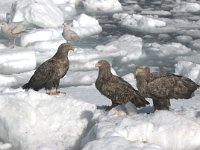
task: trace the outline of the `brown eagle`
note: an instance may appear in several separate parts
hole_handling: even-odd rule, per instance
[[[59,94],[60,92],[57,90],[59,86],[60,79],[65,76],[69,68],[68,52],[71,50],[75,50],[74,49],[71,45],[64,43],[59,46],[57,51],[55,55],[51,58],[43,63],[38,67],[29,81],[29,82],[22,86],[24,87],[21,88],[26,89],[33,89],[36,91],[40,90],[40,89],[44,88],[47,90],[51,90],[47,93],[51,95],[55,94]],[[56,91],[54,92],[51,91],[52,88],[56,88]]]
[[[106,110],[109,110],[116,106],[121,104],[130,101],[137,107],[142,107],[150,103],[144,99],[144,97],[140,95],[140,93],[136,90],[127,82],[120,77],[116,76],[111,73],[111,65],[105,60],[100,60],[95,66],[99,68],[99,72],[98,77],[95,83],[96,87],[99,91],[102,94],[108,98],[111,99],[112,103],[112,105],[107,107]]]
[[[191,79],[181,76],[170,73],[154,72],[150,72],[150,68],[146,66],[142,65],[143,66],[137,66],[136,69],[135,74],[137,83],[137,87],[142,96],[146,98],[152,98],[154,107],[154,111],[157,110],[163,110],[161,109],[169,110],[170,103],[170,99],[174,98],[175,99],[181,98],[182,99],[188,99],[194,96],[194,91],[200,86],[191,80]]]

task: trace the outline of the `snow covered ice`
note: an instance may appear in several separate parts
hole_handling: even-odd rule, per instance
[[[0,21],[16,22],[23,21],[29,30],[16,40],[16,46],[12,48],[7,47],[9,41],[3,37],[0,30],[0,150],[119,150],[200,150],[200,90],[195,91],[195,96],[190,99],[171,100],[170,111],[159,111],[152,113],[152,99],[147,99],[151,104],[143,108],[137,108],[131,103],[118,106],[107,112],[103,110],[105,105],[111,105],[111,101],[97,91],[94,84],[98,74],[95,63],[101,59],[107,59],[112,65],[112,73],[122,77],[136,89],[136,82],[134,74],[135,66],[143,64],[149,65],[152,70],[159,71],[165,71],[188,77],[200,85],[200,19],[199,15],[200,9],[200,2],[196,0],[155,0],[151,1],[145,0],[138,1],[134,0],[5,0],[0,0]],[[80,39],[71,43],[75,48],[74,52],[69,53],[70,68],[66,76],[61,79],[59,90],[66,93],[55,96],[49,96],[44,89],[37,92],[32,90],[25,91],[21,88],[23,84],[27,83],[37,67],[46,60],[54,55],[59,45],[66,41],[62,38],[63,22],[69,24],[70,28],[79,35]]]

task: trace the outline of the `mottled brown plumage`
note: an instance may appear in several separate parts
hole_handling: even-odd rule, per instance
[[[71,50],[75,50],[74,49],[71,45],[64,43],[59,46],[57,51],[55,55],[50,59],[46,61],[38,67],[31,78],[28,83],[26,83],[23,87],[23,89],[33,89],[36,91],[41,90],[39,89],[45,88],[46,90],[50,90],[50,93],[48,94],[52,94],[51,91],[52,88],[56,88],[56,94],[60,93],[57,91],[59,84],[61,78],[64,77],[67,72],[69,68],[68,52]]]
[[[130,101],[135,104],[136,107],[142,107],[149,103],[150,102],[146,101],[144,97],[140,95],[138,91],[133,88],[130,84],[121,78],[112,74],[111,72],[111,68],[110,64],[106,61],[104,60],[100,60],[95,66],[99,68],[99,72],[98,77],[95,83],[96,87],[99,91],[102,94],[108,98],[112,101],[112,105],[107,108],[107,110],[109,110],[116,106],[120,104],[126,103],[129,101]]]
[[[145,66],[140,66],[136,67],[136,71],[135,74],[137,82],[137,87],[142,96],[150,98],[152,98],[154,106],[154,110],[169,109],[170,103],[170,99],[175,98],[173,99],[177,99],[181,98],[184,99],[188,99],[194,96],[194,92],[199,86],[194,82],[190,79],[185,77],[169,73],[155,72],[150,72],[150,71],[149,67]]]

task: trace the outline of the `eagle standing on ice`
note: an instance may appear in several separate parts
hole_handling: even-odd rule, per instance
[[[59,94],[60,92],[58,90],[60,79],[64,77],[67,72],[69,68],[68,52],[71,50],[74,50],[74,48],[70,45],[66,43],[64,43],[59,46],[57,51],[55,55],[51,58],[43,63],[38,67],[29,81],[29,82],[22,86],[24,87],[21,88],[26,89],[33,89],[36,91],[40,90],[40,89],[44,88],[49,91],[47,94],[52,95]],[[56,91],[54,92],[51,91],[53,89],[51,88],[56,88]]]
[[[99,72],[98,77],[95,83],[96,87],[102,95],[106,96],[107,98],[111,99],[112,103],[112,105],[107,107],[106,110],[109,110],[116,106],[127,102],[130,101],[137,107],[142,107],[150,103],[143,98],[145,97],[141,96],[139,92],[133,88],[130,84],[120,77],[116,76],[111,73],[111,68],[110,64],[106,61],[104,60],[100,60],[95,66],[99,68]]]
[[[142,96],[146,98],[152,98],[154,107],[154,111],[157,110],[161,110],[163,109],[168,110],[170,105],[170,99],[174,98],[175,99],[181,98],[184,99],[188,99],[194,96],[194,91],[200,86],[198,85],[190,79],[185,77],[169,73],[155,72],[150,72],[150,68],[146,66],[142,65],[143,66],[137,66],[136,69],[135,74],[137,83],[137,87]]]

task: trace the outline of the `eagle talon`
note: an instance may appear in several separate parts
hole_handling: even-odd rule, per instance
[[[112,106],[107,106],[105,109],[105,111],[110,111],[112,108]]]
[[[46,93],[49,95],[58,95],[62,92],[58,91],[50,91]]]

